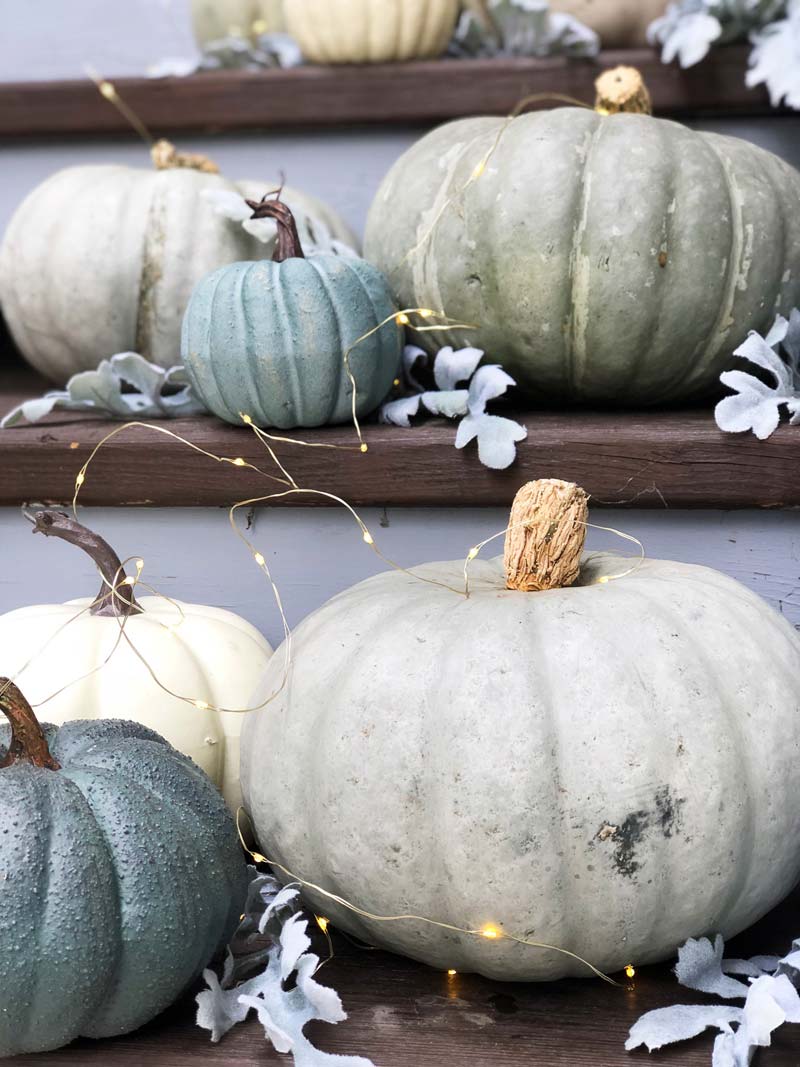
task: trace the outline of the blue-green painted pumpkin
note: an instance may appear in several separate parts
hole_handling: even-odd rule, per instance
[[[0,707],[13,726],[0,728],[0,1057],[54,1049],[82,1036],[101,1038],[127,1033],[143,1025],[177,999],[233,931],[246,895],[247,874],[231,817],[211,781],[191,761],[146,727],[118,720],[72,722],[60,728],[40,726],[20,691],[0,678]]]
[[[349,355],[349,366],[356,383],[356,412],[361,417],[375,410],[388,393],[399,368],[403,341],[403,330],[391,319],[397,311],[386,281],[379,271],[361,259],[324,253],[305,259],[291,212],[281,201],[249,202],[256,218],[274,218],[278,225],[278,243],[273,261],[241,262],[226,266],[205,277],[194,289],[183,321],[182,358],[195,392],[210,411],[228,422],[241,425],[243,413],[258,426],[285,429],[343,423],[352,418],[352,389],[344,358],[348,348],[389,318],[383,327],[359,343]]]

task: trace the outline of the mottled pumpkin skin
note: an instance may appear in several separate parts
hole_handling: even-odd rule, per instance
[[[0,928],[4,947],[0,956],[0,1056],[55,1049],[80,1036],[100,1038],[126,1033],[142,1026],[178,998],[234,929],[246,894],[247,876],[231,816],[206,775],[149,729],[122,721],[94,721],[45,728],[52,754],[63,766],[58,772],[20,763],[0,770]],[[0,760],[6,753],[10,730],[0,726]]]
[[[500,560],[473,563],[471,598],[397,572],[382,573],[337,596],[295,629],[288,682],[269,707],[248,718],[242,740],[242,790],[263,851],[299,876],[377,915],[416,914],[475,930],[488,923],[577,953],[607,971],[667,959],[686,938],[718,932],[730,937],[762,916],[788,893],[800,875],[800,637],[786,621],[738,582],[707,568],[651,559],[626,577],[602,585],[598,578],[625,573],[637,563],[607,554],[585,561],[580,586],[537,593],[507,590]],[[491,942],[414,922],[373,923],[310,893],[312,904],[356,936],[437,966],[507,980],[543,980],[590,973],[573,958],[504,941]],[[463,589],[463,560],[414,568],[421,577]],[[282,682],[283,655],[277,652],[264,679],[265,696]]]
[[[557,399],[641,405],[686,400],[712,388],[750,330],[767,330],[778,311],[786,315],[800,300],[800,174],[774,155],[739,139],[692,131],[679,124],[640,115],[601,116],[589,110],[561,109],[521,116],[505,132],[480,178],[465,186],[498,137],[504,119],[472,118],[440,127],[412,147],[388,174],[370,211],[365,248],[367,258],[383,270],[402,304],[442,309],[456,320],[481,324],[468,340],[504,366],[528,392]],[[439,333],[430,346],[446,343]]]
[[[287,429],[348,422],[352,416],[352,391],[343,360],[346,349],[396,311],[387,284],[378,271],[360,259],[323,254],[277,262],[236,263],[207,276],[193,291],[183,324],[182,359],[195,390],[212,413],[229,422],[241,426],[241,413],[248,414],[257,426]],[[402,330],[392,321],[352,351],[349,362],[358,387],[357,413],[363,416],[374,410],[390,391],[402,353]]]

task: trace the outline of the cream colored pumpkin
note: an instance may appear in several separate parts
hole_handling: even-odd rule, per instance
[[[317,64],[382,63],[437,57],[445,51],[453,33],[461,0],[290,0],[285,9],[289,32],[298,42],[306,59]]]
[[[272,705],[248,718],[243,738],[242,786],[262,852],[300,877],[376,915],[418,915],[473,931],[492,925],[499,932],[570,950],[606,971],[665,959],[689,936],[736,933],[766,913],[796,884],[800,873],[800,637],[785,620],[737,582],[706,567],[604,555],[585,558],[576,586],[549,588],[574,576],[575,530],[555,508],[543,506],[511,517],[523,544],[509,537],[508,574],[519,588],[508,589],[502,561],[473,561],[470,599],[439,585],[463,588],[464,559],[380,574],[337,596],[295,629],[288,681]],[[541,980],[591,973],[579,960],[500,937],[490,940],[416,922],[373,922],[309,890],[311,905],[359,938],[437,966],[509,980]],[[266,674],[264,693],[274,692],[283,677],[283,656],[277,651]]]
[[[668,0],[550,0],[550,9],[555,12],[563,12],[574,16],[597,32],[604,47],[611,48],[640,47],[647,44],[647,29],[652,22],[664,13]]]
[[[229,36],[253,39],[264,33],[285,32],[284,0],[192,0],[191,7],[192,22],[195,37],[200,47]]]
[[[272,653],[270,646],[253,626],[230,611],[208,606],[169,601],[158,597],[138,598],[139,614],[93,615],[91,599],[24,607],[0,616],[0,675],[12,678],[24,689],[40,720],[59,725],[72,720],[116,717],[149,726],[190,757],[209,775],[234,810],[240,803],[239,746],[244,714],[220,713],[214,708],[247,709]],[[117,565],[112,561],[106,569],[106,580],[113,583]],[[209,707],[196,707],[180,699],[185,696]],[[36,521],[43,525],[53,513],[43,512]],[[56,525],[70,521],[58,515]],[[53,534],[53,525],[43,532]],[[119,635],[124,620],[124,637]]]
[[[202,277],[226,263],[271,257],[275,245],[248,235],[238,223],[220,216],[202,194],[209,190],[224,190],[257,197],[276,187],[269,180],[234,183],[221,176],[182,165],[169,169],[142,169],[116,165],[87,165],[65,169],[51,176],[26,198],[12,217],[0,248],[0,299],[12,337],[25,358],[40,372],[60,385],[78,371],[94,369],[102,360],[120,352],[134,350],[166,369],[180,362],[180,324],[193,287]],[[319,219],[337,239],[355,246],[355,238],[338,216],[315,199],[287,187],[283,199],[302,218]],[[307,227],[302,237],[307,245],[315,243]]]

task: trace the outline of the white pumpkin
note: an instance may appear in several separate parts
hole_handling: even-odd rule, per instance
[[[669,957],[686,938],[718,931],[729,937],[764,915],[796,884],[800,873],[800,639],[788,623],[737,582],[708,568],[650,559],[642,565],[610,555],[586,556],[574,587],[547,588],[574,577],[586,521],[561,503],[576,487],[537,482],[511,518],[522,541],[509,535],[507,571],[518,588],[508,589],[501,560],[473,563],[470,599],[430,582],[463,588],[463,559],[378,575],[337,596],[303,623],[293,634],[291,671],[284,690],[266,710],[249,717],[243,737],[242,788],[263,854],[305,879],[376,915],[416,914],[477,932],[485,928],[570,950],[608,972]],[[434,965],[509,980],[540,980],[591,973],[576,959],[506,940],[465,935],[417,922],[371,922],[309,890],[311,904],[357,937]],[[266,674],[265,692],[276,690],[285,665],[277,652]]]
[[[90,165],[67,168],[52,175],[26,198],[13,215],[0,248],[0,300],[13,339],[24,357],[39,371],[57,384],[117,353],[134,350],[165,369],[179,363],[181,321],[193,287],[202,277],[227,263],[271,257],[275,245],[247,234],[239,223],[220,216],[202,193],[214,189],[259,196],[275,187],[267,180],[234,183],[215,173],[197,169],[173,152],[174,167],[147,170],[117,165]],[[282,197],[301,218],[319,219],[336,238],[355,247],[356,241],[348,227],[329,209],[316,200],[287,187]],[[314,236],[307,231],[301,238],[310,246]],[[204,157],[189,157],[202,167]]]
[[[285,9],[289,32],[297,40],[306,60],[320,64],[383,63],[437,57],[445,51],[453,34],[460,7],[460,0],[290,0]]]
[[[286,28],[283,0],[191,0],[191,11],[194,34],[200,47],[229,36],[253,39],[264,33],[285,32]]]
[[[40,512],[36,529],[85,548],[94,556],[104,577],[101,603],[87,599],[25,607],[0,616],[0,676],[9,676],[22,685],[41,720],[58,725],[71,720],[113,717],[138,722],[155,730],[197,763],[217,785],[233,810],[240,804],[239,765],[240,735],[245,714],[220,713],[213,708],[247,709],[272,653],[269,644],[253,626],[228,610],[146,596],[135,601],[140,611],[125,616],[126,600],[108,597],[109,583],[121,582],[118,558],[103,540],[56,512]],[[184,696],[209,707],[196,707],[179,698]]]

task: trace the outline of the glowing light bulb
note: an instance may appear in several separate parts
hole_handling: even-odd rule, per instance
[[[420,309],[418,313],[424,319],[428,319],[434,316],[435,312],[430,309]]]
[[[632,964],[628,964],[625,969],[626,976],[630,979],[634,978],[636,974],[636,970]]]
[[[480,178],[485,171],[486,167],[486,162],[487,161],[483,160],[476,166],[472,174],[472,178],[476,179]]]
[[[598,584],[608,584],[610,580],[609,576],[603,576],[598,579]]]
[[[109,100],[116,98],[116,90],[112,83],[106,81],[102,81],[99,86],[99,91],[103,97]]]
[[[364,442],[361,443],[360,449],[361,453],[367,453],[368,451],[368,445]]]
[[[468,555],[468,560],[474,560],[479,554],[480,549],[477,547],[473,547],[470,551]]]
[[[256,552],[254,557],[256,562],[258,566],[263,567],[265,564],[265,558],[260,552]]]
[[[242,467],[246,466],[246,462],[242,457],[238,457],[233,460],[233,465],[238,467]]]
[[[327,934],[328,929],[330,922],[328,918],[321,916],[316,916],[316,921],[318,926],[323,933]]]
[[[256,36],[260,36],[268,32],[268,25],[266,19],[257,19],[252,24],[252,31]]]
[[[448,969],[447,974],[448,976],[452,977],[457,975],[457,971],[454,969]]]
[[[128,575],[122,582],[121,584],[130,587],[136,585],[136,579]]]
[[[140,558],[135,561],[135,565],[138,573],[140,574],[144,567],[144,560]]]
[[[84,483],[85,479],[85,474],[81,471],[76,478],[76,486],[80,486]]]
[[[486,925],[481,931],[481,936],[487,939],[492,940],[498,939],[501,935],[499,930],[495,927],[491,925]]]
[[[240,416],[243,422],[247,425],[252,425],[252,419],[248,414],[244,414],[240,412]]]
[[[396,316],[395,320],[398,325],[408,325],[410,321],[408,315],[404,313],[401,313]]]
[[[368,530],[364,530],[363,535],[363,539],[366,544],[370,545],[374,545],[374,540],[372,536]]]
[[[196,700],[192,702],[197,710],[205,710],[203,711],[211,710],[211,705],[204,701],[200,700]]]

